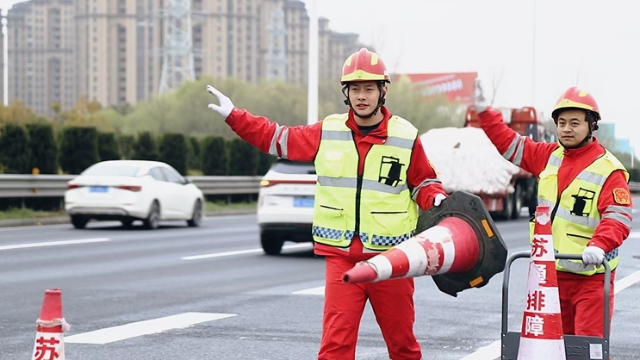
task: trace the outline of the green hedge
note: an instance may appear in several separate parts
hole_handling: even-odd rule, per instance
[[[30,169],[38,169],[37,171],[41,174],[56,174],[58,170],[58,147],[55,140],[53,128],[51,125],[34,123],[35,124],[28,124],[26,128],[29,135],[30,165]]]
[[[239,138],[228,140],[220,136],[210,136],[203,138],[176,133],[156,135],[150,132],[143,132],[137,135],[117,135],[112,132],[99,132],[96,127],[85,126],[63,127],[57,134],[53,125],[49,123],[33,123],[25,126],[12,124],[6,124],[0,131],[0,173],[27,174],[34,172],[44,174],[54,174],[59,173],[78,174],[98,161],[125,159],[162,161],[169,164],[183,175],[198,174],[213,176],[264,175],[276,159],[272,155],[263,153]]]
[[[170,165],[180,173],[183,175],[187,175],[187,143],[184,135],[176,133],[168,133],[163,136],[160,143],[160,155],[159,160]]]
[[[98,153],[100,161],[115,160],[120,160],[122,157],[120,151],[118,142],[116,140],[115,134],[111,133],[98,133]]]
[[[5,173],[14,174],[26,174],[31,173],[30,162],[31,162],[30,157],[29,138],[26,129],[20,125],[10,124],[6,124],[0,136],[0,160],[3,165],[4,171]]]
[[[62,130],[59,164],[63,172],[70,174],[78,174],[99,161],[98,144],[98,133],[96,127],[69,127]]]

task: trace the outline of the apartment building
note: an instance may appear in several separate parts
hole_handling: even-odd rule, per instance
[[[196,76],[235,77],[248,82],[256,82],[260,79],[259,74],[259,58],[258,51],[260,39],[259,7],[264,0],[192,0],[192,6],[195,12],[193,31],[193,47],[198,50],[199,55],[194,59]]]
[[[304,2],[297,0],[192,0],[193,18],[193,45],[196,50],[195,65],[195,73],[197,77],[204,75],[216,77],[235,77],[248,82],[254,82],[262,80],[279,80],[303,85],[307,83],[309,17]],[[329,19],[319,18],[319,80],[338,81],[345,58],[363,46],[359,41],[359,35],[338,33],[329,30]]]
[[[73,0],[34,0],[29,2],[18,3],[9,10],[7,16],[8,38],[7,50],[8,72],[8,99],[10,103],[17,98],[40,114],[52,114],[52,104],[59,104],[64,108],[72,107],[77,98],[76,83],[77,77],[74,42],[75,33]]]
[[[16,4],[8,11],[9,57],[9,100],[20,99],[39,113],[51,115],[51,103],[60,102],[64,109],[71,108],[81,95],[107,106],[133,104],[159,92],[161,79],[167,8],[170,0],[32,0]],[[249,82],[276,80],[305,85],[307,81],[307,66],[309,20],[304,3],[298,0],[191,0],[192,12],[192,44],[195,54],[193,63],[195,76],[234,77]],[[337,81],[343,63],[347,56],[361,47],[356,34],[341,34],[330,31],[327,19],[319,19],[319,79]]]
[[[143,2],[130,0],[103,1],[89,0],[75,0],[75,26],[76,30],[75,49],[77,57],[77,94],[102,103],[119,106],[126,104],[134,104],[140,99],[145,97],[148,93],[143,90],[138,91],[138,85],[144,86],[147,79],[143,76],[146,67],[153,67],[153,62],[140,53],[146,50],[148,38],[139,35],[138,30],[142,31],[146,27],[138,26],[139,22],[137,16],[138,12],[145,9]]]

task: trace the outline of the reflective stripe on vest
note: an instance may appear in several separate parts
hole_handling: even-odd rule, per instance
[[[407,185],[407,173],[410,163],[413,146],[419,131],[404,119],[394,116],[389,119],[387,128],[388,136],[384,144],[372,146],[366,156],[363,175],[358,177],[359,156],[351,129],[346,126],[347,114],[329,116],[323,120],[321,141],[315,161],[317,181],[314,205],[313,235],[316,242],[344,249],[348,249],[357,231],[365,249],[372,251],[384,251],[412,237],[417,224],[418,208]],[[356,229],[356,223],[359,215],[359,229]]]
[[[602,218],[613,218],[630,227],[632,222],[624,214],[631,215],[631,209],[619,206],[609,206],[604,213],[600,214],[597,204],[603,186],[606,180],[613,171],[623,170],[628,182],[629,176],[627,171],[617,158],[607,151],[604,155],[597,159],[580,173],[562,193],[558,200],[558,171],[564,157],[564,148],[558,147],[551,155],[544,170],[539,174],[538,195],[538,205],[548,205],[554,214],[552,225],[553,240],[556,253],[571,254],[582,254],[592,237]],[[556,270],[586,275],[592,275],[596,273],[604,273],[604,266],[585,265],[580,261],[564,260],[556,260]],[[604,255],[613,270],[618,265],[618,248]],[[533,226],[530,226],[531,234],[533,240]]]

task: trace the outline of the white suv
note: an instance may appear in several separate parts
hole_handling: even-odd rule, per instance
[[[312,224],[315,187],[317,177],[313,163],[302,163],[279,159],[272,166],[262,179],[259,191],[257,217],[260,230],[261,244],[265,254],[276,255],[281,252],[284,241],[303,242],[309,242],[313,241],[311,229]]]

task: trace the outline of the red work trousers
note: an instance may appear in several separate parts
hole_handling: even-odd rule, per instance
[[[604,275],[585,276],[581,275],[572,275],[569,279],[566,275],[558,279],[559,294],[562,318],[563,333],[570,335],[604,337]],[[609,302],[610,306],[610,315],[608,320],[610,325],[613,314],[614,306],[614,282],[615,276],[612,274],[610,281],[611,286]]]
[[[390,280],[375,283],[349,284],[343,283],[342,275],[353,267],[357,261],[345,256],[326,256],[326,280],[322,340],[317,360],[354,360],[359,327],[367,299],[369,300],[388,349],[389,357],[393,360],[418,360],[422,358],[420,346],[413,332],[413,326],[415,319],[415,312],[413,299],[414,289],[413,278]]]

